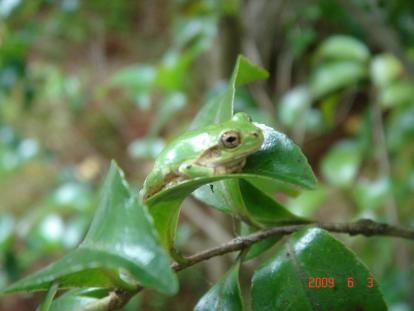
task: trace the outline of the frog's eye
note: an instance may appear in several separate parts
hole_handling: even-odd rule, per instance
[[[229,148],[233,148],[237,147],[240,143],[240,133],[236,131],[226,131],[228,132],[224,132],[221,137],[221,141],[224,147]]]

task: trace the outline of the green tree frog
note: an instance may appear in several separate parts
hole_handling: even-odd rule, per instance
[[[234,115],[231,119],[222,123],[210,125],[202,128],[186,132],[172,141],[164,148],[155,161],[154,167],[145,180],[141,195],[145,201],[146,200],[163,189],[175,184],[181,181],[197,177],[207,177],[216,176],[229,173],[239,172],[245,164],[247,156],[258,150],[261,146],[264,140],[262,130],[256,127],[249,116],[246,113],[240,112]]]

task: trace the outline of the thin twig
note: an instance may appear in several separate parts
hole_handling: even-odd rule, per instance
[[[414,241],[414,230],[372,221],[368,219],[363,219],[352,223],[323,223],[317,222],[309,224],[288,225],[261,230],[249,235],[235,238],[222,245],[208,249],[187,257],[187,262],[184,264],[172,263],[171,268],[176,272],[180,271],[196,264],[214,257],[226,254],[231,252],[245,250],[255,243],[274,236],[280,235],[282,236],[291,234],[307,226],[320,228],[331,232],[349,234],[349,235],[380,236],[396,237]],[[93,303],[96,307],[101,308],[106,307],[106,310],[116,310],[123,306],[135,295],[145,288],[139,287],[133,291],[115,290],[108,296],[101,299]],[[83,310],[93,311],[99,309],[91,308],[91,305],[86,305]]]
[[[397,237],[414,240],[414,230],[410,230],[399,227],[381,223],[378,223],[368,219],[363,219],[353,223],[316,223],[309,225],[304,224],[283,226],[262,230],[246,236],[236,238],[224,244],[198,253],[191,256],[187,257],[187,262],[184,264],[173,263],[172,267],[175,271],[179,271],[205,260],[231,252],[242,250],[248,248],[253,244],[276,235],[288,235],[297,231],[307,226],[317,227],[331,232],[340,233],[345,233],[350,235],[379,236],[384,236]]]

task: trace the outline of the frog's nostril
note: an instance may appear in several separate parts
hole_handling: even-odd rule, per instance
[[[254,136],[252,137],[258,138],[259,137],[259,133],[255,132],[254,131],[252,135]]]

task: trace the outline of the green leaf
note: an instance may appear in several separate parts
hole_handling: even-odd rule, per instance
[[[231,180],[223,180],[209,184],[199,188],[193,194],[197,199],[223,212],[231,214],[235,214],[242,218],[245,222],[261,227],[265,225],[279,224],[288,221],[298,220],[300,219],[288,211],[270,196],[244,180],[229,179]]]
[[[306,128],[309,133],[323,133],[326,127],[324,123],[323,117],[321,112],[320,109],[314,108],[310,108],[305,115],[304,121],[305,125]]]
[[[335,122],[336,111],[337,107],[340,102],[340,98],[339,94],[334,93],[321,99],[319,106],[320,112],[321,112],[324,123],[328,125],[330,127],[328,128],[333,128],[335,125],[336,120]]]
[[[191,194],[200,201],[224,213],[230,214],[234,213],[232,206],[228,203],[227,198],[227,192],[224,184],[224,180],[220,180],[222,181],[217,181],[200,187]]]
[[[84,307],[91,304],[96,303],[100,299],[107,296],[110,291],[106,289],[87,288],[89,289],[75,289],[71,290],[54,300],[51,306],[50,311],[67,311],[80,310]]]
[[[344,35],[335,35],[330,37],[321,43],[317,51],[315,56],[317,60],[348,60],[360,62],[367,62],[370,56],[370,53],[366,45],[362,42],[352,37]]]
[[[321,169],[322,174],[330,184],[341,187],[346,187],[351,185],[356,176],[361,160],[361,153],[358,145],[356,142],[349,140],[344,140],[334,145],[322,160]]]
[[[297,216],[289,212],[286,208],[281,205],[269,195],[263,192],[248,182],[240,179],[240,190],[243,196],[245,208],[250,218],[259,223],[262,226],[268,227],[276,225],[280,225],[287,222],[292,223],[305,221],[305,219]],[[248,250],[243,259],[246,261],[258,256],[271,247],[278,241],[281,239],[281,236],[275,236],[254,244]],[[248,234],[257,231],[257,225],[254,230],[250,225],[250,230],[244,230],[243,234]]]
[[[153,87],[156,77],[156,69],[150,65],[140,64],[128,66],[116,72],[110,80],[110,84],[114,86],[123,88],[127,91],[129,96],[133,99],[140,108],[145,109],[149,108],[150,100],[148,96],[149,91]]]
[[[413,103],[414,93],[414,81],[406,79],[408,80],[399,80],[392,83],[382,88],[379,92],[379,96],[378,100],[382,107],[387,108],[396,107],[394,106]]]
[[[260,190],[252,185],[248,182],[240,180],[240,191],[242,195],[245,206],[249,216],[261,224],[271,226],[276,224],[280,224],[286,222],[296,221],[304,220],[291,213],[287,210],[270,196]]]
[[[172,92],[181,90],[184,86],[185,78],[188,77],[188,69],[190,65],[194,59],[201,51],[199,46],[193,46],[193,48],[189,48],[185,50],[173,49],[167,52],[164,56],[162,62],[158,65],[157,72],[155,80],[155,86],[163,90]]]
[[[180,206],[184,198],[199,187],[220,180],[235,178],[240,178],[247,179],[253,184],[258,187],[265,182],[269,184],[275,182],[277,187],[281,185],[289,191],[294,192],[299,188],[311,189],[315,186],[316,180],[308,163],[300,148],[283,134],[278,132],[271,128],[263,125],[258,125],[263,130],[264,138],[264,143],[259,151],[253,154],[247,158],[247,162],[241,173],[230,174],[212,177],[201,177],[183,181],[171,187],[164,189],[148,199],[146,203],[153,218],[155,226],[158,231],[163,245],[169,250],[174,240],[176,226],[178,218]],[[222,210],[230,211],[232,207],[222,207]],[[214,186],[215,191],[221,192],[227,190],[218,190],[218,187]],[[264,181],[257,184],[260,179]],[[222,204],[223,200],[217,203]]]
[[[19,0],[4,4],[0,7],[0,15],[3,20],[7,18],[14,10],[18,8],[22,1]],[[10,41],[5,41],[8,42]]]
[[[187,100],[186,96],[183,93],[177,92],[170,94],[163,100],[159,109],[156,114],[155,119],[152,121],[150,130],[149,131],[149,137],[158,137],[161,130],[167,122],[167,121],[171,119],[173,115],[183,108],[186,104]]]
[[[13,217],[8,214],[4,214],[0,216],[0,251],[3,251],[9,247],[13,236],[13,232],[15,227],[15,221]]]
[[[289,48],[289,52],[292,53],[295,59],[302,57],[309,47],[315,40],[317,36],[316,31],[311,28],[297,26],[287,32],[287,40]]]
[[[267,71],[260,67],[256,65],[251,63],[245,56],[239,55],[236,62],[235,68],[232,75],[231,82],[233,87],[237,87],[259,80],[266,79],[269,75]]]
[[[233,107],[236,87],[258,80],[265,79],[268,77],[267,71],[251,63],[248,59],[241,55],[239,55],[237,59],[233,73],[228,85],[225,91],[219,95],[213,98],[205,104],[196,116],[191,124],[190,129],[200,128],[212,124],[216,124],[231,119],[233,112]]]
[[[235,179],[228,180],[221,180],[199,188],[199,189],[203,189],[198,193],[198,189],[193,193],[196,198],[205,203],[223,212],[235,214],[235,213],[243,216],[248,217],[246,209],[241,192],[240,193],[239,181]]]
[[[243,173],[270,178],[283,183],[288,184],[302,188],[311,189],[315,187],[316,179],[306,158],[298,146],[285,135],[277,131],[270,127],[260,124],[256,124],[263,132],[264,138],[264,142],[260,150],[248,157],[246,165],[243,169]]]
[[[176,23],[174,31],[174,40],[179,47],[184,47],[190,43],[194,43],[195,40],[203,40],[208,42],[216,36],[217,32],[217,21],[215,16],[206,15],[202,16],[191,17],[184,19],[181,17]]]
[[[61,288],[82,287],[122,287],[128,289],[135,287],[137,282],[143,286],[156,289],[167,294],[172,294],[176,292],[178,287],[176,277],[169,267],[169,259],[160,245],[150,218],[144,205],[140,204],[136,198],[131,195],[128,185],[121,171],[113,161],[101,192],[100,202],[89,230],[84,240],[78,248],[45,268],[21,280],[3,291],[7,292],[46,290],[54,281],[58,281]]]
[[[177,193],[168,192],[163,196],[153,197],[148,200],[147,204],[150,212],[153,219],[155,228],[159,235],[161,244],[167,252],[170,252],[174,243],[177,225],[182,201],[185,199],[189,187],[192,191],[194,185],[188,184],[181,189],[176,189]]]
[[[156,73],[154,67],[150,65],[139,64],[135,65],[130,65],[116,72],[111,79],[110,83],[115,86],[119,86],[124,87],[128,89],[135,90],[148,90],[152,85],[154,81]]]
[[[391,192],[391,184],[390,179],[384,176],[374,180],[369,180],[365,179],[359,180],[352,190],[352,194],[358,206],[361,210],[378,208],[380,206],[385,202]]]
[[[269,178],[257,177],[256,175],[255,177],[251,177],[245,178],[244,179],[252,184],[257,188],[266,193],[271,195],[278,192],[284,193],[290,196],[294,197],[298,195],[300,191],[299,188],[293,186],[285,182],[275,180],[275,179],[270,180]]]
[[[321,186],[311,191],[303,191],[300,195],[295,198],[290,199],[287,203],[287,208],[291,211],[298,215],[305,217],[309,217],[313,215],[315,211],[319,209],[322,205],[328,194],[328,190],[324,187]]]
[[[349,250],[341,243],[325,231],[317,228],[302,229],[290,237],[284,246],[271,259],[255,272],[252,281],[252,311],[281,310],[333,310],[337,311],[358,310],[387,310],[382,294],[367,267]],[[373,287],[369,287],[371,280]],[[323,282],[321,278],[326,278]]]
[[[292,89],[286,94],[284,95],[279,104],[279,108],[278,112],[279,114],[279,118],[282,124],[289,128],[293,128],[298,125],[298,122],[303,122],[304,115],[310,106],[312,98],[310,93],[307,87],[303,86],[299,86]]]
[[[258,256],[259,256],[278,242],[282,237],[283,236],[274,236],[260,241],[251,245],[243,257],[243,261],[247,261],[257,257]],[[240,234],[242,236],[251,234],[258,231],[257,227],[253,227],[244,223],[241,223]]]
[[[385,53],[374,57],[371,63],[370,68],[370,72],[371,78],[377,87],[383,87],[389,84],[395,80],[403,73],[403,69],[402,65],[398,59],[394,55]]]
[[[414,136],[414,106],[408,105],[397,109],[393,109],[390,118],[388,119],[386,136],[387,140],[387,146],[391,151],[396,152],[400,152],[400,148],[405,145],[408,145],[412,140]]]
[[[310,80],[310,88],[312,96],[316,99],[318,99],[330,93],[353,85],[367,76],[367,66],[357,62],[349,61],[338,61],[338,62],[323,64],[318,66],[312,74]]]
[[[239,264],[236,264],[201,298],[195,307],[194,311],[240,311],[244,310],[240,287],[239,282]]]

